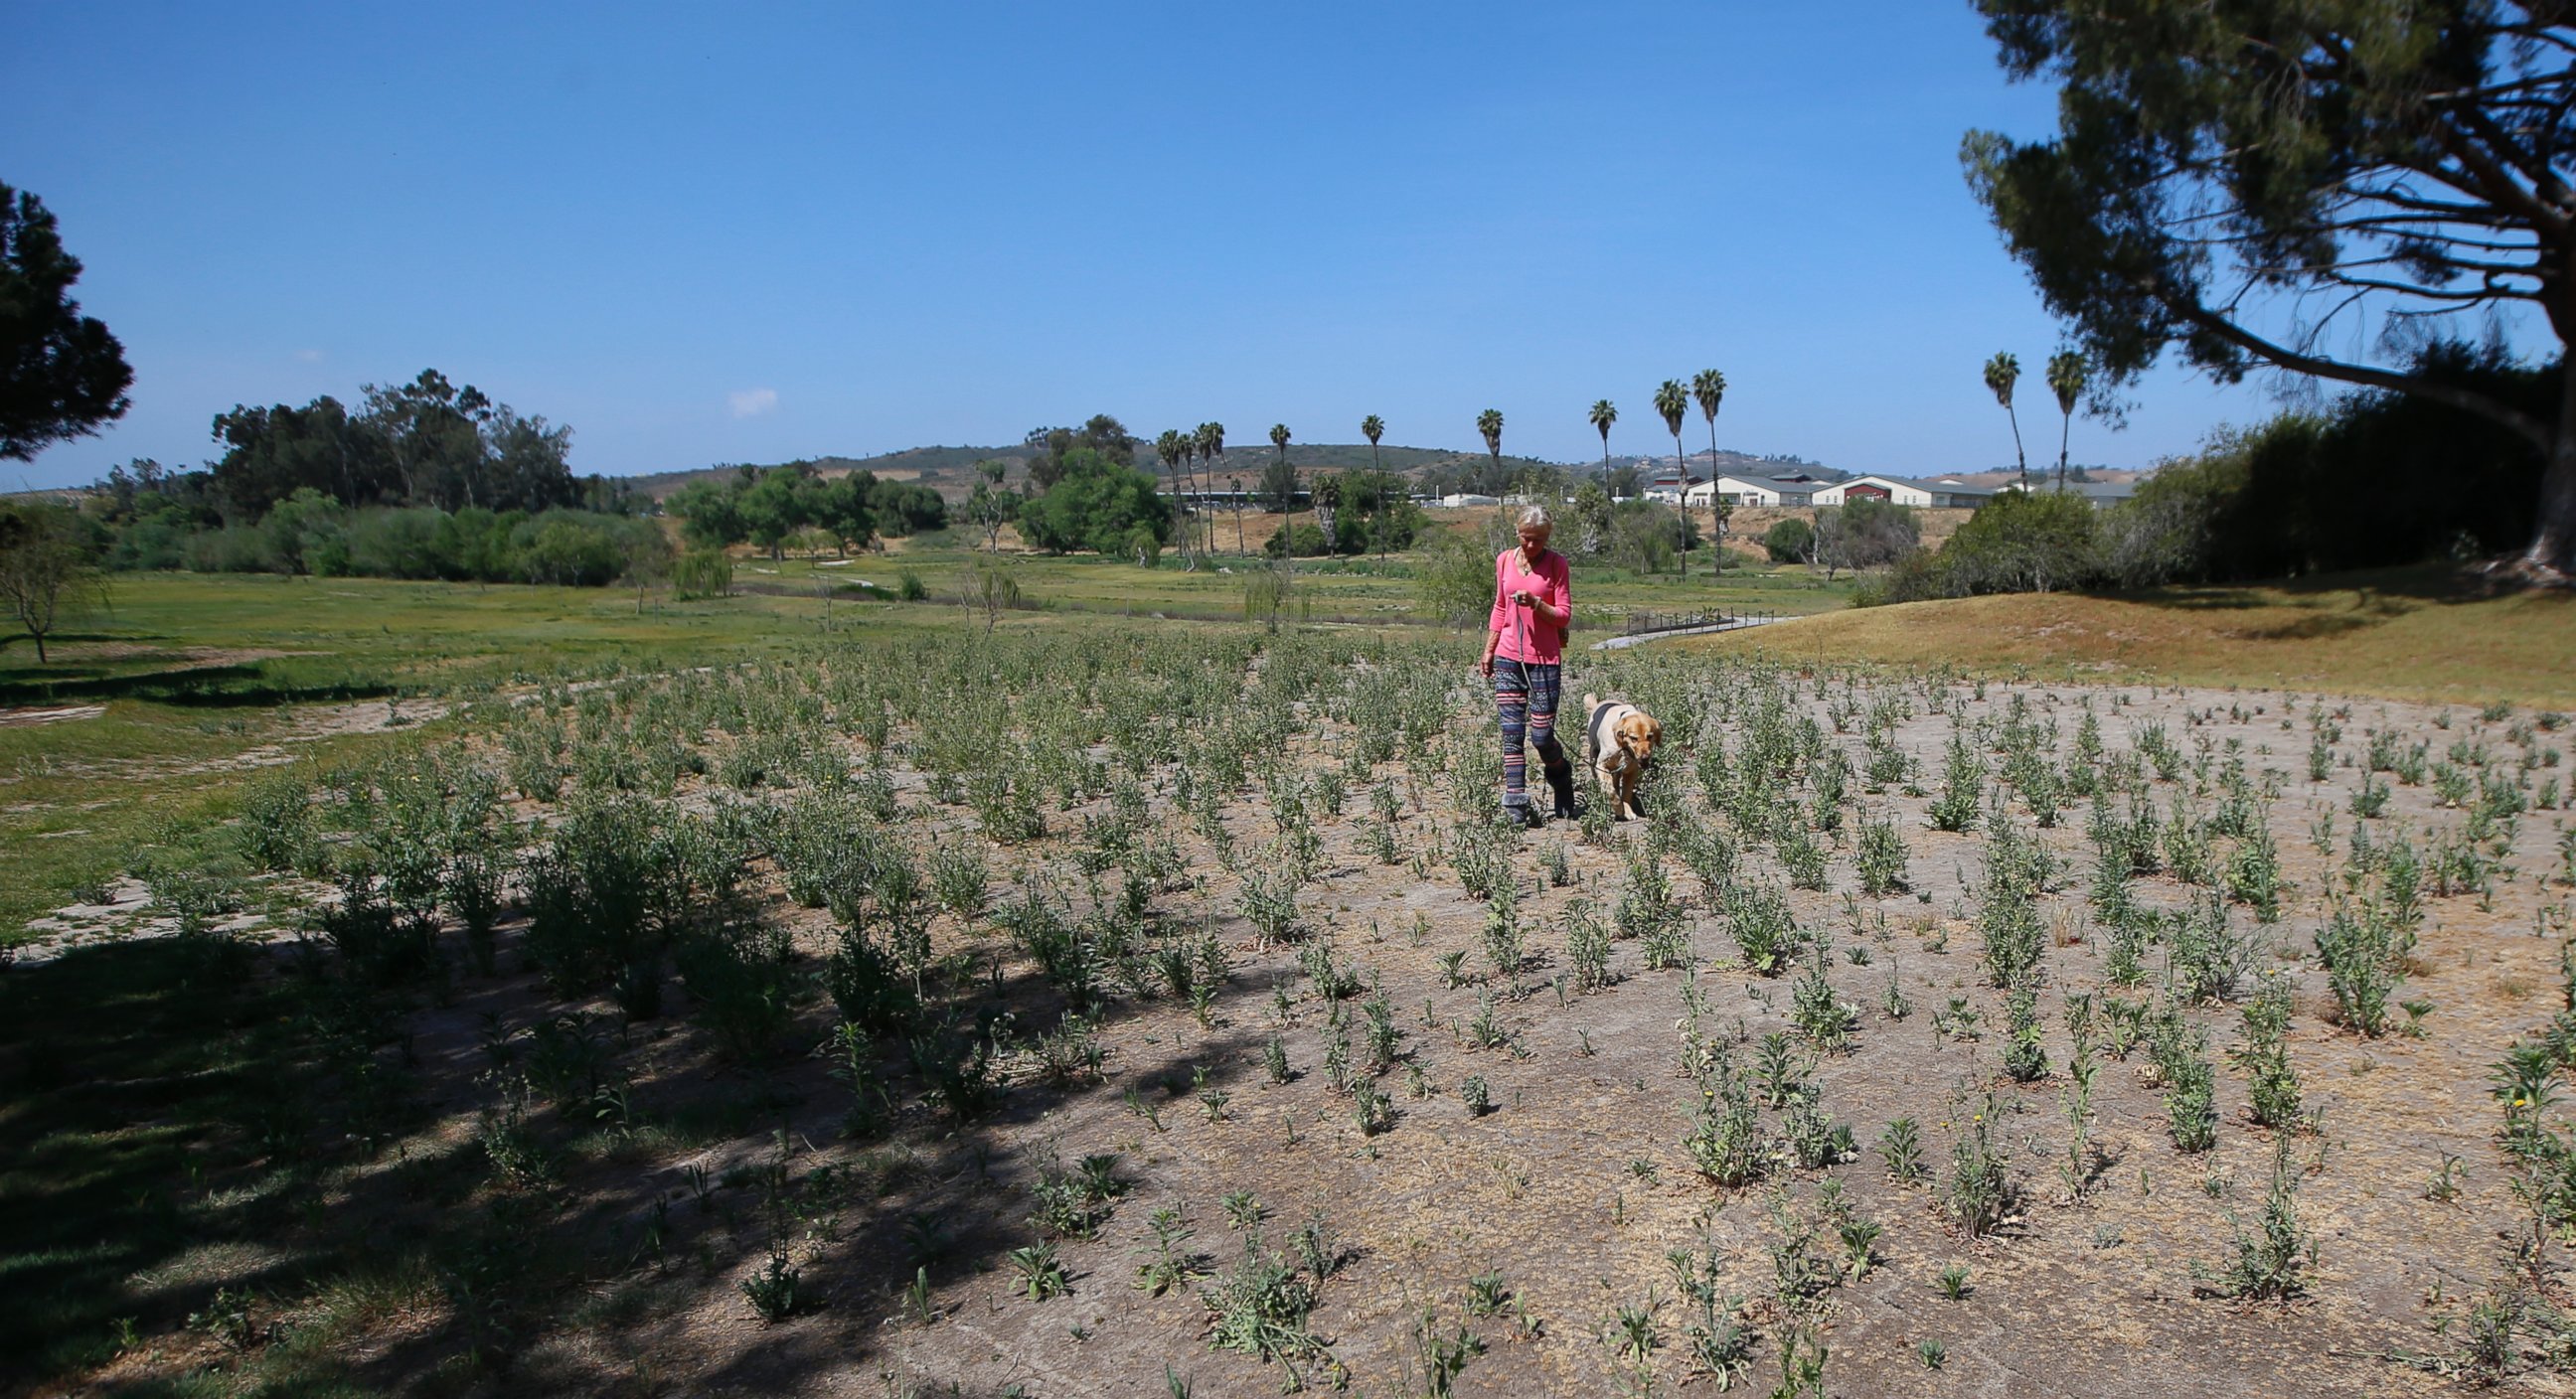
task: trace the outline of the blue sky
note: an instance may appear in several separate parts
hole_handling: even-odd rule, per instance
[[[2047,91],[2007,85],[1965,3],[1568,5],[496,6],[73,5],[0,0],[0,180],[38,192],[89,269],[77,293],[122,339],[138,376],[126,421],[8,472],[7,486],[85,483],[135,455],[190,465],[210,455],[209,420],[236,403],[298,402],[436,368],[574,429],[575,469],[613,473],[1016,439],[1028,428],[1111,411],[1142,433],[1216,418],[1244,445],[1285,421],[1302,441],[1355,441],[1361,416],[1382,414],[1392,444],[1473,446],[1479,409],[1504,411],[1506,450],[1571,461],[1599,454],[1585,410],[1606,395],[1622,409],[1614,451],[1668,445],[1648,400],[1658,381],[1717,366],[1731,382],[1718,433],[1726,445],[1908,475],[2010,464],[2008,424],[1978,379],[1989,353],[2017,351],[2032,458],[2055,457],[2057,414],[2037,373],[2058,336],[1961,181],[1955,149],[1972,125],[2036,137],[2054,123]],[[2076,459],[2136,467],[2273,408],[2263,392],[2164,373],[2141,385],[2127,431],[2076,423]]]

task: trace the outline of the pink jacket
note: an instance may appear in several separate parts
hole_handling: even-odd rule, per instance
[[[1511,547],[1496,558],[1496,586],[1488,629],[1500,638],[1495,654],[1500,658],[1535,664],[1560,664],[1564,631],[1541,618],[1533,609],[1510,602],[1511,593],[1525,590],[1570,618],[1570,567],[1564,555],[1551,551],[1543,552],[1535,570],[1527,569],[1521,549]]]

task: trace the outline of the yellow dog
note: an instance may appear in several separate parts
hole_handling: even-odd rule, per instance
[[[1635,706],[1619,701],[1604,702],[1588,693],[1584,698],[1588,716],[1586,731],[1593,766],[1602,788],[1614,797],[1614,820],[1643,817],[1637,798],[1642,782],[1661,735],[1661,723]]]

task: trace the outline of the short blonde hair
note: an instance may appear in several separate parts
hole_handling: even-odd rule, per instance
[[[1552,519],[1544,506],[1532,505],[1521,512],[1515,529],[1533,529],[1552,532]]]

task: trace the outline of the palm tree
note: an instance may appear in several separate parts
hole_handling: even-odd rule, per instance
[[[1600,433],[1604,451],[1604,474],[1609,470],[1608,438],[1611,427],[1616,422],[1618,413],[1611,401],[1605,398],[1597,401],[1589,411],[1589,421]]]
[[[1476,425],[1487,446],[1491,463],[1491,473],[1498,485],[1501,475],[1500,448],[1505,419],[1499,410],[1490,408],[1480,413],[1476,421]]]
[[[2051,357],[2047,367],[2047,380],[2060,406],[2062,415],[2061,456],[2058,474],[2058,487],[2061,492],[2065,489],[2068,471],[2068,442],[2071,435],[2071,414],[2087,386],[2089,367],[2082,353],[2072,350],[2062,350]]]
[[[1279,465],[1288,467],[1282,500],[1284,529],[1289,516],[1293,516],[1295,503],[1296,483],[1293,466],[1288,465],[1286,452],[1292,435],[1289,429],[1284,423],[1274,424],[1269,434],[1269,439],[1277,452]]]
[[[1362,422],[1361,431],[1372,446],[1372,476],[1377,501],[1375,510],[1378,521],[1382,522],[1387,510],[1387,484],[1379,453],[1379,443],[1385,429],[1383,421],[1378,415],[1370,414]],[[1383,529],[1373,528],[1371,532],[1377,536],[1378,550],[1381,563],[1384,556]]]
[[[1294,468],[1288,462],[1286,453],[1291,437],[1290,429],[1283,423],[1275,423],[1268,433],[1269,439],[1277,452],[1277,465],[1285,468],[1285,489],[1282,493],[1282,520],[1279,530],[1280,537],[1291,547],[1283,549],[1282,564],[1293,569],[1293,525],[1295,486]]]
[[[1341,477],[1337,475],[1319,474],[1310,491],[1318,520],[1318,527],[1326,542],[1328,551],[1338,552],[1335,531],[1337,510],[1341,500],[1343,490]]]
[[[1687,560],[1688,536],[1687,503],[1688,476],[1684,463],[1681,430],[1690,402],[1688,393],[1680,381],[1669,378],[1658,387],[1652,402],[1676,442],[1676,475],[1682,479],[1681,509],[1684,527],[1681,543],[1681,578],[1688,579]]]
[[[1208,454],[1217,466],[1223,463],[1225,429],[1223,424],[1211,421],[1200,425],[1196,432],[1203,453]],[[1238,526],[1238,553],[1242,552],[1242,530],[1239,494],[1235,504],[1235,513]],[[1216,480],[1212,465],[1209,477],[1211,484]],[[1211,546],[1213,550],[1213,520],[1210,524]]]
[[[1984,382],[2007,412],[2012,424],[2022,489],[2028,490],[2027,464],[2018,430],[2017,415],[2013,407],[2014,392],[2020,372],[2017,357],[2009,352],[2000,352],[1986,363],[1983,372]]]
[[[1188,543],[1187,547],[1194,555],[1202,552],[1198,536],[1200,515],[1204,508],[1204,498],[1200,488],[1197,464],[1204,454],[1195,430],[1184,430],[1180,433],[1186,483],[1190,498],[1190,517],[1184,522]]]
[[[1179,466],[1189,455],[1195,440],[1176,430],[1164,430],[1154,441],[1153,448],[1171,483],[1175,512],[1186,515],[1186,496],[1180,481]],[[1195,560],[1184,550],[1185,570],[1195,568]]]
[[[1711,491],[1712,533],[1713,548],[1726,536],[1726,521],[1731,509],[1717,489],[1717,441],[1714,425],[1726,387],[1725,375],[1714,368],[1701,371],[1692,380],[1691,393],[1709,427],[1712,459]]]

